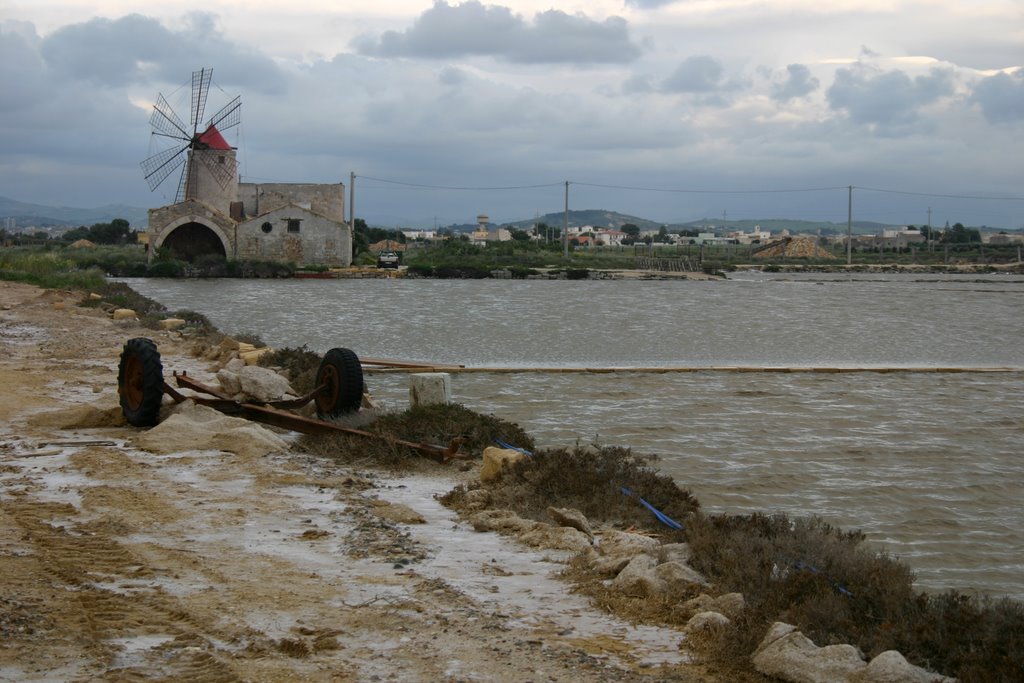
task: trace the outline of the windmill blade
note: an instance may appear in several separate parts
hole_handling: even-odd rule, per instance
[[[198,126],[203,117],[213,70],[205,68],[192,73],[192,107],[191,112],[192,136],[198,131]]]
[[[188,150],[188,146],[179,148],[169,148],[146,159],[140,165],[151,191],[161,184],[175,169],[185,161],[184,151]]]
[[[187,162],[182,170],[179,180],[177,190],[175,196],[175,203],[178,204],[184,201],[185,197],[186,183],[186,179],[189,173],[189,165]]]
[[[237,170],[237,162],[233,157],[220,154],[215,155],[207,153],[200,153],[200,158],[203,164],[222,188],[226,190]]]
[[[173,110],[162,94],[158,94],[158,98],[153,108],[153,112],[150,119],[150,124],[155,134],[185,140],[189,140],[191,136],[184,124]]]
[[[209,121],[206,128],[213,126],[222,131],[240,124],[240,107],[241,105],[240,96],[237,96],[218,111]]]

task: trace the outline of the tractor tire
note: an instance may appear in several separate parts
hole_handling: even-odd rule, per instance
[[[157,424],[163,395],[163,376],[160,355],[154,342],[147,338],[133,338],[125,343],[121,355],[118,370],[118,390],[122,411],[129,424],[138,427],[148,427]]]
[[[314,399],[318,416],[322,418],[330,418],[358,411],[361,405],[364,388],[364,382],[361,364],[357,356],[353,351],[343,348],[332,348],[325,355],[317,371],[315,385],[324,387]]]

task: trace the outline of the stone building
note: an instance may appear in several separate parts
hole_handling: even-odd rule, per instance
[[[172,250],[178,257],[191,261],[207,253],[235,260],[271,260],[307,265],[347,266],[351,264],[352,242],[351,227],[344,222],[344,184],[258,183],[238,183],[234,150],[217,134],[204,140],[205,148],[190,150],[184,179],[185,189],[183,202],[149,210],[149,260],[160,247]]]

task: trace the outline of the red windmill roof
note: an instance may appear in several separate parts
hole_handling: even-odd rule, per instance
[[[199,137],[199,142],[204,143],[209,149],[220,150],[228,150],[232,149],[231,147],[222,136],[215,126],[210,125],[206,131]]]

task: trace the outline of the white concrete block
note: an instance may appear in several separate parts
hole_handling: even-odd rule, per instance
[[[443,404],[451,404],[451,396],[450,375],[446,373],[417,373],[410,375],[410,403],[413,407],[422,405]]]

